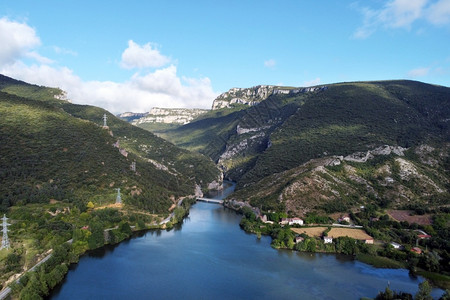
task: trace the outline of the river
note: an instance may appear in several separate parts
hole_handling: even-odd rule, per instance
[[[191,209],[189,216],[179,225],[169,231],[161,230],[148,231],[115,246],[108,246],[90,253],[82,257],[77,265],[73,265],[62,284],[52,292],[50,299],[249,299],[358,299],[364,296],[375,297],[378,291],[384,290],[389,281],[391,289],[416,293],[418,284],[422,279],[410,278],[407,270],[389,269],[378,269],[344,256],[327,254],[313,254],[271,249],[270,244],[271,238],[263,236],[260,240],[254,235],[245,233],[239,226],[241,216],[230,210],[216,204],[206,203],[197,203]],[[442,294],[442,290],[435,289],[432,294],[436,298]]]

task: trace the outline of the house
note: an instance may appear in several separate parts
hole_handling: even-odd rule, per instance
[[[350,218],[347,214],[347,216],[343,216],[339,218],[338,217],[338,222],[345,222],[350,223]]]
[[[303,223],[304,223],[302,219],[296,217],[294,218],[289,219],[289,220],[288,224],[291,225],[297,224],[298,225],[303,225]]]
[[[296,244],[300,242],[303,242],[304,240],[304,238],[300,236],[296,236],[295,238],[295,242]]]
[[[411,252],[413,252],[417,254],[421,254],[422,252],[422,250],[418,247],[413,247],[411,250]]]
[[[374,244],[374,239],[373,238],[369,238],[364,240],[365,244]]]
[[[391,245],[395,248],[393,249],[401,249],[399,250],[403,249],[403,246],[402,245],[395,242],[391,242],[390,245]]]
[[[303,225],[303,223],[304,223],[302,219],[296,217],[294,218],[282,218],[280,223],[278,224],[284,225],[288,224],[289,225]]]
[[[262,215],[261,217],[260,215],[260,220],[264,223],[273,224],[273,222],[268,220],[266,215]]]
[[[431,235],[425,234],[420,234],[416,236],[420,239],[427,239],[431,238]]]
[[[289,219],[287,218],[282,218],[280,222],[279,223],[280,225],[284,225],[289,224]]]
[[[329,236],[324,236],[323,239],[324,239],[324,243],[327,244],[328,243],[332,243],[333,242],[333,238]]]

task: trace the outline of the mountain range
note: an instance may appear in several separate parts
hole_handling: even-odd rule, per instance
[[[413,81],[384,81],[339,83],[307,88],[264,86],[241,89],[234,88],[214,99],[213,109],[187,124],[167,129],[156,130],[158,135],[183,148],[202,153],[212,159],[223,171],[226,178],[237,182],[237,189],[232,199],[266,209],[279,209],[302,215],[311,210],[330,212],[344,211],[370,202],[399,207],[409,207],[426,203],[430,205],[448,204],[449,192],[450,88]]]

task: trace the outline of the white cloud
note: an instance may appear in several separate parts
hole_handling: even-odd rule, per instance
[[[149,43],[142,46],[139,45],[130,39],[128,42],[128,47],[122,54],[121,66],[126,69],[141,68],[157,68],[166,65],[170,62],[170,58],[167,57],[161,54],[158,49],[155,49],[155,46]]]
[[[129,111],[142,112],[148,111],[153,107],[187,107],[210,108],[213,101],[218,94],[213,91],[209,78],[178,78],[176,67],[172,65],[167,68],[143,75],[135,74],[129,81],[123,82],[101,81],[84,81],[67,68],[63,67],[59,68],[46,65],[35,65],[28,66],[21,62],[1,68],[0,73],[31,83],[53,87],[58,87],[66,91],[73,103],[95,105],[106,109],[114,113]]]
[[[72,50],[56,46],[54,46],[52,47],[55,53],[59,54],[68,55],[77,56],[78,54],[77,52]]]
[[[68,97],[73,103],[95,105],[106,109],[114,113],[129,111],[143,112],[148,111],[153,107],[187,107],[210,108],[213,100],[218,94],[213,91],[209,78],[190,78],[177,75],[177,66],[172,65],[149,72],[136,73],[128,80],[124,82],[100,81],[85,81],[75,74],[73,70],[63,66],[55,66],[52,60],[38,54],[35,48],[40,46],[40,40],[33,29],[26,24],[14,22],[3,18],[0,22],[0,40],[3,44],[0,48],[0,73],[27,82],[52,87],[58,87],[67,92]],[[130,68],[160,67],[169,63],[170,59],[153,49],[150,43],[140,46],[130,40],[129,46],[122,54],[122,64]],[[53,46],[55,53],[76,54],[75,52]],[[27,63],[22,59],[33,59],[33,63]]]
[[[54,61],[46,57],[41,56],[40,54],[34,51],[32,51],[25,53],[25,57],[31,58],[35,60],[40,63],[45,64],[52,64]]]
[[[268,68],[272,68],[275,67],[276,63],[277,62],[273,59],[269,59],[269,60],[264,61],[264,66]]]
[[[430,68],[426,67],[427,68],[417,68],[409,71],[407,75],[407,76],[411,78],[415,78],[425,76],[429,74]]]
[[[442,25],[449,24],[450,22],[450,0],[440,0],[430,6],[426,12],[426,16],[429,21],[430,22],[436,25]]]
[[[12,21],[4,17],[0,19],[0,40],[2,45],[0,47],[0,65],[8,64],[13,63],[18,59],[24,56],[28,52],[32,49],[40,45],[41,42],[34,29],[25,24]]]
[[[302,86],[306,87],[313,86],[320,84],[321,80],[320,78],[318,78],[308,81],[303,82]]]
[[[410,29],[413,23],[419,20],[425,20],[432,24],[437,25],[447,24],[450,23],[450,0],[389,0],[381,9],[371,9],[367,7],[358,8],[364,17],[363,24],[354,32],[353,37],[359,39],[363,39],[368,37],[381,27],[386,29],[401,28]]]

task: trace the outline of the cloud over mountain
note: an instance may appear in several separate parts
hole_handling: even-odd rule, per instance
[[[35,30],[26,24],[17,22],[2,17],[0,21],[0,39],[2,43],[0,50],[0,73],[32,83],[54,87],[58,87],[66,91],[70,100],[74,103],[96,105],[115,113],[127,111],[147,111],[156,106],[171,107],[188,107],[209,108],[213,100],[218,95],[213,91],[210,79],[206,77],[192,78],[181,76],[177,73],[177,66],[173,64],[168,65],[172,60],[163,54],[151,43],[140,45],[129,39],[127,48],[123,51],[119,65],[123,68],[130,69],[140,69],[127,80],[122,82],[106,81],[85,81],[77,75],[76,71],[64,66],[55,65],[54,61],[39,54],[36,48],[42,44]]]

